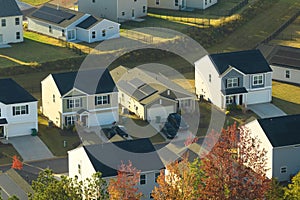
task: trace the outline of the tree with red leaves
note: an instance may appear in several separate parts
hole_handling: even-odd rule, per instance
[[[118,170],[118,174],[116,178],[117,179],[110,179],[108,190],[109,195],[111,200],[137,200],[141,198],[142,194],[141,192],[138,192],[138,188],[136,187],[139,181],[140,177],[140,171],[133,166],[131,161],[129,161],[128,164],[121,163]]]
[[[236,200],[255,199],[265,199],[265,196],[269,189],[272,182],[266,178],[266,151],[260,147],[260,142],[257,138],[253,138],[250,131],[244,127],[237,128],[236,123],[226,129],[222,130],[221,134],[214,132],[210,133],[206,139],[203,147],[210,151],[208,153],[202,160],[202,168],[205,174],[202,180],[203,184],[199,185],[199,189],[202,191],[202,195],[201,199],[210,199],[221,200],[232,199]]]
[[[13,158],[13,160],[11,168],[21,170],[23,169],[23,164],[18,158],[15,154],[12,158]]]

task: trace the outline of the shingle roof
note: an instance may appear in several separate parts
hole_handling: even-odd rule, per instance
[[[13,104],[18,103],[33,102],[37,101],[33,96],[22,87],[13,80],[9,78],[5,78],[7,79],[0,79],[0,102],[4,103],[5,104]]]
[[[292,145],[296,145],[300,144],[300,114],[296,115],[291,115],[276,117],[271,118],[259,119],[257,120],[271,143],[273,147],[278,147]]]
[[[86,146],[83,147],[85,150],[95,170],[101,172],[103,177],[116,176],[118,167],[120,166],[122,161],[126,164],[131,161],[134,167],[135,167],[142,172],[157,170],[161,170],[164,166],[155,149],[149,139],[145,138],[146,139],[129,140],[103,144]],[[109,166],[106,164],[109,163]],[[136,155],[139,154],[139,156]]]
[[[7,120],[5,119],[7,118],[2,118],[1,120],[0,118],[0,123],[1,125],[8,124]]]
[[[296,48],[283,46],[276,46],[273,50],[269,57],[269,62],[270,64],[279,66],[291,68],[300,70],[300,48]]]
[[[175,91],[168,89],[160,93],[160,97],[161,96],[171,99],[175,100],[183,98],[191,98],[191,96],[186,94],[185,94]]]
[[[52,74],[52,76],[62,96],[64,95],[74,88],[75,88],[88,94],[99,94],[104,93],[117,92],[117,89],[115,83],[112,78],[108,70],[106,69],[96,69],[92,70],[88,70],[76,72],[68,72],[64,73]]]
[[[222,74],[231,66],[246,74],[255,74],[260,73],[271,72],[272,70],[264,57],[259,50],[249,50],[245,51],[233,52],[227,53],[213,54],[209,55],[209,56],[213,62],[217,70],[220,75]]]
[[[77,27],[85,29],[89,29],[90,28],[97,23],[103,20],[104,19],[98,19],[93,16],[89,16],[89,17],[77,25]]]
[[[245,89],[247,88],[241,87],[237,87],[239,88],[230,88],[223,90],[222,91],[223,94],[225,95],[240,94],[244,93],[248,93],[249,92]]]
[[[0,0],[0,17],[18,16],[22,15],[22,14],[15,0]]]

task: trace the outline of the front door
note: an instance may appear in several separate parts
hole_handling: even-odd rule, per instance
[[[68,33],[68,40],[75,40],[76,39],[76,35],[75,30],[69,30]]]
[[[0,138],[4,138],[4,126],[0,126]]]
[[[3,36],[4,35],[0,34],[0,44],[4,43],[3,42]]]
[[[88,123],[88,117],[89,116],[85,115],[81,117],[81,122],[83,127],[87,127]]]
[[[243,103],[243,95],[240,95],[239,98],[239,105],[242,105]]]

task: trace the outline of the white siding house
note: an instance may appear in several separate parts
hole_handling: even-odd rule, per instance
[[[115,84],[108,71],[109,70],[98,69],[100,70],[92,70],[76,72],[69,72],[49,75],[41,82],[42,92],[42,106],[43,114],[57,126],[62,128],[72,125],[76,122],[85,127],[91,127],[111,124],[119,120],[118,109],[118,91],[115,86]],[[98,81],[101,76],[101,81]]]
[[[245,125],[250,130],[253,137],[257,137],[261,142],[261,148],[267,149],[267,164],[266,168],[270,170],[267,171],[267,177],[272,179],[272,177],[276,178],[280,181],[289,181],[291,177],[298,173],[300,170],[300,137],[299,133],[300,127],[300,115],[289,115],[287,116],[283,116],[270,118],[260,119],[251,122]]]
[[[5,138],[28,135],[32,134],[32,129],[38,130],[37,107],[37,100],[23,88],[11,79],[0,79],[0,94],[1,92],[0,99],[0,138]]]
[[[121,22],[129,20],[133,20],[137,18],[146,16],[147,14],[147,0],[109,0],[111,1],[103,0],[79,0],[78,3],[78,10],[81,12],[88,13],[96,16],[101,18],[105,18],[116,22]]]
[[[183,10],[187,8],[206,9],[211,6],[217,3],[217,0],[148,0],[148,7],[153,8],[169,9],[176,10]]]
[[[60,7],[59,8],[54,5],[46,4],[33,12],[28,16],[28,30],[34,31],[43,34],[56,38],[67,41],[77,41],[75,40],[83,41],[89,43],[111,39],[120,37],[119,30],[121,25],[109,20],[95,17],[91,15]]]
[[[15,0],[0,0],[0,45],[3,44],[14,43],[23,42],[23,16]]]
[[[98,145],[83,146],[68,152],[69,176],[72,177],[78,176],[79,180],[84,180],[91,177],[95,172],[101,172],[103,178],[108,181],[112,178],[116,178],[118,169],[122,162],[127,165],[130,160],[135,168],[141,171],[140,181],[137,187],[143,195],[142,199],[151,199],[150,195],[155,186],[157,186],[156,179],[164,165],[149,139],[139,139],[135,140],[130,140],[111,143],[106,143]],[[132,152],[133,148],[135,152]]]
[[[195,62],[195,79],[196,95],[201,99],[205,99],[222,109],[224,109],[229,105],[233,104],[240,105],[247,105],[270,102],[272,97],[272,70],[267,62],[259,50],[250,50],[246,51],[207,55]]]

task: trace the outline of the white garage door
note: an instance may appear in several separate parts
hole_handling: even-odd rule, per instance
[[[116,121],[116,123],[119,119],[118,114],[119,113],[116,110],[105,112],[100,112],[96,114],[90,114],[89,117],[89,126],[109,125]]]
[[[166,119],[170,113],[174,113],[175,111],[175,109],[173,105],[169,106],[163,106],[157,105],[153,105],[153,106],[147,109],[147,119],[148,121],[152,120],[156,120],[157,115],[158,116],[162,119]]]
[[[8,137],[14,137],[19,136],[30,135],[31,133],[31,129],[36,127],[35,123],[27,123],[23,124],[16,124],[8,125],[7,128]]]
[[[247,95],[247,104],[252,104],[263,103],[270,102],[271,97],[270,96],[270,92],[271,94],[270,90],[265,90],[261,91],[249,92]]]

